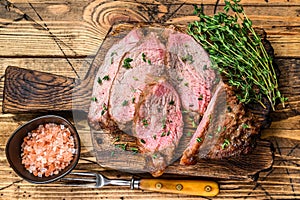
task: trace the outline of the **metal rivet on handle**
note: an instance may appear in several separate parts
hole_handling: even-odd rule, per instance
[[[207,193],[208,192],[212,191],[212,187],[208,185],[207,186],[206,185],[204,189]]]
[[[177,190],[180,191],[184,188],[183,187],[181,184],[177,184],[176,187]]]
[[[162,184],[158,182],[158,184],[157,182],[155,186],[157,189],[161,189],[162,188]]]

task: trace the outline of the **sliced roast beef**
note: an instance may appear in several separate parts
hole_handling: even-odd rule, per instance
[[[128,134],[133,135],[138,139],[141,153],[145,156],[148,161],[145,168],[155,176],[160,175],[163,171],[171,162],[176,148],[182,135],[183,123],[181,112],[181,104],[179,96],[173,86],[166,81],[165,67],[166,53],[166,47],[162,42],[160,33],[161,29],[151,31],[138,29],[138,31],[131,31],[126,38],[122,39],[111,52],[116,52],[111,63],[111,55],[107,54],[104,64],[99,68],[98,77],[103,77],[101,82],[95,79],[93,90],[93,96],[97,99],[91,103],[88,119],[90,124],[93,129],[100,129],[116,133],[121,131]],[[142,116],[149,119],[149,127],[140,126],[140,121],[143,121]],[[130,47],[124,48],[127,38],[135,38]],[[140,141],[146,141],[145,145]],[[151,104],[151,109],[147,110]],[[158,114],[157,110],[162,110]],[[155,108],[155,112],[151,110]]]
[[[145,166],[154,176],[158,176],[162,174],[163,170],[173,161],[173,156],[176,148],[183,133],[183,120],[181,110],[181,105],[180,98],[174,88],[163,78],[152,83],[148,84],[142,93],[137,104],[134,121],[134,131],[135,135],[139,140],[141,151],[147,155],[148,164]]]
[[[120,67],[121,60],[123,59],[124,53],[131,51],[140,41],[142,39],[142,35],[139,29],[134,30],[120,41],[120,42],[113,45],[109,50],[105,58],[103,63],[100,67],[95,79],[93,87],[92,98],[91,104],[89,109],[88,118],[89,124],[95,129],[101,129],[99,128],[107,129],[111,129],[116,125],[108,118],[108,110],[111,87],[114,79],[118,72]]]
[[[109,103],[110,108],[109,111],[110,115],[109,116],[112,120],[116,122],[119,129],[125,132],[130,133],[134,114],[136,109],[135,108],[136,102],[139,102],[139,97],[141,93],[144,89],[147,83],[147,81],[151,81],[151,77],[159,77],[163,75],[164,71],[165,46],[159,41],[155,33],[151,32],[138,46],[132,49],[132,51],[125,53],[121,62],[121,66],[119,70],[111,87],[111,91]]]
[[[199,44],[190,36],[172,29],[152,27],[148,28],[138,28],[133,30],[124,38],[114,45],[108,52],[98,72],[94,83],[92,100],[88,116],[88,121],[92,128],[97,130],[101,129],[112,133],[121,132],[128,134],[136,138],[140,156],[144,156],[146,161],[144,169],[154,176],[160,176],[166,167],[178,158],[178,154],[182,155],[181,164],[193,164],[200,158],[206,158],[217,159],[241,154],[247,152],[251,148],[253,136],[258,133],[258,127],[253,124],[253,118],[238,101],[232,89],[222,82],[220,75],[212,68],[209,56]],[[189,142],[185,136],[187,131],[194,133]],[[190,129],[191,123],[192,118],[192,129]]]
[[[251,147],[253,136],[258,133],[258,128],[254,123],[253,117],[250,113],[246,113],[243,105],[239,103],[233,89],[222,82],[219,82],[215,92],[201,121],[188,146],[184,152],[182,157],[180,163],[186,165],[195,164],[199,158],[220,159],[248,152]]]
[[[169,52],[168,56],[168,70],[169,76],[171,80],[179,94],[182,100],[183,108],[187,111],[193,111],[203,115],[210,100],[214,89],[214,81],[218,76],[215,71],[211,68],[210,60],[208,55],[205,51],[200,45],[196,43],[194,39],[188,35],[176,32],[172,32],[169,36],[167,46]]]

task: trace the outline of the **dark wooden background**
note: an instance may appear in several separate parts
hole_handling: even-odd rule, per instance
[[[84,79],[86,71],[83,66],[88,66],[112,25],[122,22],[150,22],[185,25],[190,21],[197,19],[193,14],[193,4],[202,2],[195,0],[169,1],[165,0],[148,0],[115,1],[103,0],[90,1],[77,0],[67,1],[53,0],[45,1],[27,0],[16,0],[10,1],[0,0],[0,93],[3,93],[5,69],[9,66],[16,66],[28,69],[32,69],[73,78]],[[245,10],[255,27],[264,28],[275,51],[275,61],[281,70],[280,87],[289,101],[286,108],[278,107],[278,110],[271,115],[273,122],[270,128],[266,129],[262,132],[262,138],[270,140],[275,148],[273,167],[258,174],[255,180],[248,180],[223,179],[219,180],[221,191],[219,195],[212,199],[300,199],[300,148],[299,144],[300,136],[300,27],[300,0],[242,0]],[[57,183],[42,185],[33,185],[19,178],[13,171],[7,163],[4,150],[6,142],[10,135],[16,128],[39,114],[30,113],[14,114],[0,112],[0,199],[161,199],[195,199],[195,197],[170,194],[165,194],[142,191],[134,191],[125,188],[107,187],[102,190],[70,187],[63,187]],[[105,169],[96,164],[94,156],[90,153],[93,147],[86,145],[82,150],[82,157],[76,170],[98,170],[112,178],[129,178],[133,175],[111,170]],[[205,12],[212,14],[215,8],[216,0],[203,0]],[[89,144],[89,130],[80,136],[84,143]],[[72,119],[72,114],[64,112],[61,115]],[[220,1],[216,11],[221,9],[224,2]],[[2,104],[2,96],[0,96],[0,104]]]

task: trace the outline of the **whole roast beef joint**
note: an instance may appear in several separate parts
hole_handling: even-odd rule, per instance
[[[239,102],[233,89],[227,85],[218,72],[213,69],[209,56],[203,48],[190,36],[172,28],[142,27],[131,31],[122,39],[110,48],[96,76],[93,87],[92,98],[88,115],[88,121],[92,129],[105,131],[114,134],[122,133],[135,137],[139,155],[145,157],[147,162],[144,169],[154,176],[159,176],[163,174],[165,168],[177,160],[183,165],[193,165],[200,159],[222,159],[247,153],[255,146],[255,139],[259,132],[260,127],[255,122],[253,115]]]

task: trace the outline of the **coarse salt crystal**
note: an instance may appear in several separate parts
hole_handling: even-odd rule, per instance
[[[74,138],[71,136],[68,128],[66,129],[64,125],[59,125],[52,123],[48,123],[50,124],[41,125],[35,130],[29,132],[27,137],[25,137],[22,146],[21,144],[22,150],[21,154],[22,158],[22,162],[27,170],[32,173],[36,176],[42,177],[43,175],[47,176],[60,173],[58,172],[63,169],[69,165],[74,155],[75,149],[70,148],[75,146],[74,142]]]
[[[46,164],[47,163],[47,159],[45,158],[42,159],[42,164]]]

